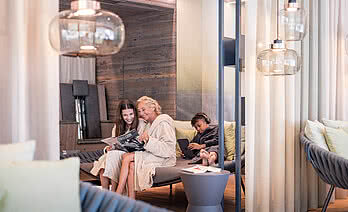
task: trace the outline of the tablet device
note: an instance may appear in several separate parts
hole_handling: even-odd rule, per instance
[[[189,140],[187,139],[178,139],[177,141],[179,144],[179,146],[181,150],[184,155],[184,158],[187,159],[191,159],[195,157],[195,156],[194,152],[190,149],[188,148],[189,142]]]

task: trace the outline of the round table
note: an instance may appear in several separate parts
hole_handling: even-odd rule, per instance
[[[221,204],[222,199],[226,186],[230,172],[225,170],[220,172],[208,172],[199,174],[195,174],[187,172],[182,171],[180,175],[184,186],[185,193],[189,203],[186,212],[223,212]]]

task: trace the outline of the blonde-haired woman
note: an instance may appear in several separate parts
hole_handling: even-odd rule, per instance
[[[155,170],[157,167],[170,166],[175,166],[176,162],[176,155],[175,151],[176,147],[176,140],[173,119],[166,114],[161,114],[161,107],[156,100],[146,96],[139,98],[136,103],[139,116],[147,123],[139,132],[140,135],[139,140],[145,143],[144,147],[146,151],[140,151],[128,153],[122,155],[122,163],[119,182],[116,192],[122,194],[127,184],[128,186],[128,196],[131,198],[135,198],[135,191],[143,190],[151,187],[153,183],[153,177],[155,174]]]

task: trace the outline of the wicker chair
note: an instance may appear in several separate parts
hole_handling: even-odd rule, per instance
[[[325,212],[328,206],[331,197],[335,187],[344,189],[348,189],[348,160],[340,156],[335,153],[331,152],[320,147],[315,143],[311,141],[306,137],[305,137],[304,133],[301,133],[300,138],[301,141],[304,145],[306,154],[308,159],[319,176],[323,181],[331,186],[327,195],[324,205],[322,209]]]

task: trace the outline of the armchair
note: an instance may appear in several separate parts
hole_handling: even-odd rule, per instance
[[[80,182],[80,200],[82,212],[97,212],[95,211],[102,212],[139,212],[137,211],[146,212],[166,212],[169,210],[158,208],[156,207],[144,202],[131,199],[109,191],[103,190],[84,182]]]
[[[300,135],[300,140],[304,147],[305,152],[308,160],[312,165],[318,175],[323,181],[331,186],[329,190],[323,206],[322,211],[325,212],[327,208],[333,192],[335,187],[338,187],[344,189],[348,189],[348,160],[340,156],[333,152],[324,149],[315,143],[311,141],[305,136],[303,132]]]

